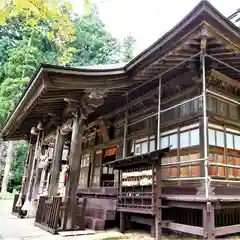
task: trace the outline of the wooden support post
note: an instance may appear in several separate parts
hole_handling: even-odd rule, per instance
[[[36,169],[36,173],[34,181],[33,197],[33,201],[34,200],[38,199],[39,195],[40,184],[41,180],[42,168],[39,168],[37,163]]]
[[[127,107],[125,113],[124,130],[123,145],[122,154],[123,158],[126,158],[127,156],[127,149],[128,141],[127,143],[128,127],[128,109]],[[126,213],[120,212],[120,230],[123,234],[126,228]],[[119,193],[121,196],[122,192],[122,172],[120,169],[119,174]],[[126,106],[128,103],[128,95],[126,95]]]
[[[29,145],[28,152],[26,161],[25,165],[24,172],[22,179],[21,189],[19,195],[18,202],[17,200],[16,206],[20,208],[23,206],[23,195],[27,194],[26,193],[27,187],[28,187],[27,182],[28,177],[29,179],[28,171],[31,170],[30,166],[28,165],[32,165],[33,157],[33,147],[30,140]]]
[[[162,238],[162,207],[161,209],[162,202],[161,198],[162,188],[161,171],[161,159],[159,159],[156,164],[156,187],[155,191],[156,195],[156,205],[155,211],[156,209],[155,222],[155,226],[156,236],[155,236],[157,240],[161,240]],[[153,183],[154,185],[154,180]]]
[[[48,196],[55,196],[57,195],[59,179],[60,170],[60,166],[62,158],[63,151],[65,142],[65,136],[64,136],[61,134],[59,129],[57,129],[56,139],[55,143],[53,159],[52,164],[52,173],[50,183],[49,185]]]
[[[33,193],[32,197],[34,201],[35,200],[38,199],[39,193],[39,191],[41,179],[42,168],[39,168],[40,159],[40,155],[42,150],[42,145],[44,136],[44,132],[40,132],[40,137],[41,135],[40,139],[42,140],[40,140],[37,152],[36,159],[36,166],[35,175],[34,184]]]
[[[82,140],[84,129],[84,125],[83,118],[78,114],[77,113],[74,119],[72,131],[71,143],[69,159],[69,180],[68,180],[66,192],[67,192],[66,196],[68,199],[68,204],[65,215],[65,219],[67,219],[67,229],[74,229],[76,221],[76,216],[75,207],[77,203],[76,194],[76,192],[78,184],[80,169],[82,146]]]
[[[82,207],[80,213],[80,217],[79,221],[80,229],[83,230],[84,228],[84,219],[87,203],[87,198],[83,198]],[[77,208],[76,211],[77,213]],[[77,205],[76,207],[78,207]]]
[[[155,176],[155,183],[153,178],[153,184],[156,184],[155,191],[156,200],[155,201],[155,230],[156,232],[155,237],[157,240],[161,240],[162,236],[162,225],[161,227],[162,221],[162,212],[161,208],[162,202],[161,198],[162,190],[161,163],[161,158],[159,155],[160,159],[159,159],[156,161],[156,165],[155,170],[156,171]],[[161,148],[161,113],[160,115],[161,109],[161,76],[159,79],[158,106],[158,121],[157,140],[157,149],[160,150]]]
[[[215,224],[214,213],[215,209],[213,204],[211,202],[207,202],[203,209],[203,223],[204,235],[204,239],[211,240],[215,240]]]
[[[35,212],[35,208],[33,207],[31,202],[32,198],[34,182],[34,177],[35,173],[38,154],[40,138],[40,132],[36,133],[33,134],[36,135],[37,133],[37,140],[35,146],[34,154],[32,162],[32,167],[33,168],[29,169],[30,176],[29,174],[29,181],[27,193],[26,200],[22,208],[23,211],[28,211],[28,217],[34,216]]]
[[[129,213],[124,212],[120,212],[120,232],[123,233],[128,229],[130,224],[130,220],[128,214]]]
[[[24,190],[24,194],[26,195],[28,191],[28,189],[30,185],[30,178],[31,172],[33,165],[34,158],[34,154],[35,148],[34,150],[34,145],[31,145],[31,150],[28,161],[27,166],[26,178],[26,182]]]
[[[151,227],[151,237],[154,238],[156,237],[156,231],[155,222],[155,218],[152,218]]]

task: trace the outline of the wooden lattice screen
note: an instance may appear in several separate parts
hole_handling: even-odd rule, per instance
[[[58,225],[60,214],[60,207],[62,199],[61,197],[53,197],[49,199],[45,196],[40,196],[38,207],[35,220],[35,225],[50,232],[54,234],[57,233]]]

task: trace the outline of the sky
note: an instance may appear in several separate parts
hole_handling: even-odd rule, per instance
[[[136,40],[136,53],[140,52],[149,46],[173,27],[193,9],[201,0],[92,0],[97,6],[102,20],[105,24],[107,30],[111,32],[113,36],[122,39],[130,33]],[[237,0],[209,0],[221,13],[227,17],[240,8],[240,2]],[[72,0],[75,11],[81,11],[83,5],[83,0]]]

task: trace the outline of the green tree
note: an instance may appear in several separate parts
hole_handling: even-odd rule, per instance
[[[21,141],[16,144],[15,149],[14,160],[11,169],[11,176],[10,183],[8,187],[8,191],[12,192],[14,190],[20,191],[22,177],[24,170],[25,161],[27,156],[27,151],[28,147],[26,142],[25,141]]]
[[[70,64],[74,66],[93,65],[100,64],[115,63],[120,61],[120,57],[121,47],[120,43],[105,29],[105,25],[103,23],[100,19],[98,14],[96,10],[93,10],[91,14],[85,15],[83,17],[76,20],[76,38],[72,45],[76,50],[76,52]]]
[[[41,62],[75,66],[115,63],[123,60],[122,51],[126,54],[126,58],[132,58],[132,45],[125,43],[123,45],[106,30],[95,9],[90,13],[74,19],[70,17],[71,13],[68,6],[65,10],[65,14],[68,14],[67,21],[71,21],[70,28],[74,22],[74,28],[67,32],[65,37],[63,27],[55,26],[57,23],[62,24],[57,20],[52,19],[54,15],[35,13],[35,10],[31,12],[31,16],[27,15],[24,9],[19,9],[15,7],[13,13],[18,10],[18,15],[14,14],[7,18],[4,26],[0,27],[0,62],[2,67],[0,70],[0,129],[6,120],[8,115],[17,103],[32,75]],[[22,144],[20,148],[17,143],[12,171],[13,175],[11,182],[12,188],[16,188],[21,185],[21,177],[27,149]],[[33,7],[29,5],[29,10]],[[36,2],[39,0],[30,0]]]
[[[125,62],[127,62],[131,60],[132,58],[133,60],[134,55],[135,45],[136,41],[132,35],[130,34],[128,35],[124,38],[122,49],[122,53],[123,55],[122,60]]]

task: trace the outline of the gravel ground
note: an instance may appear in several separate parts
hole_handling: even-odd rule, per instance
[[[58,240],[119,240],[153,240],[150,235],[143,231],[139,232],[129,233],[124,234],[119,233],[117,229],[113,229],[106,231],[99,232],[93,235],[81,236],[63,237],[59,235],[53,235],[39,228],[34,226],[34,219],[20,219],[12,215],[11,212],[12,200],[0,200],[0,239],[13,240]],[[190,238],[175,236],[169,236],[162,239],[163,240],[193,240],[197,238]],[[223,239],[232,240],[240,240],[240,237],[228,237]]]

